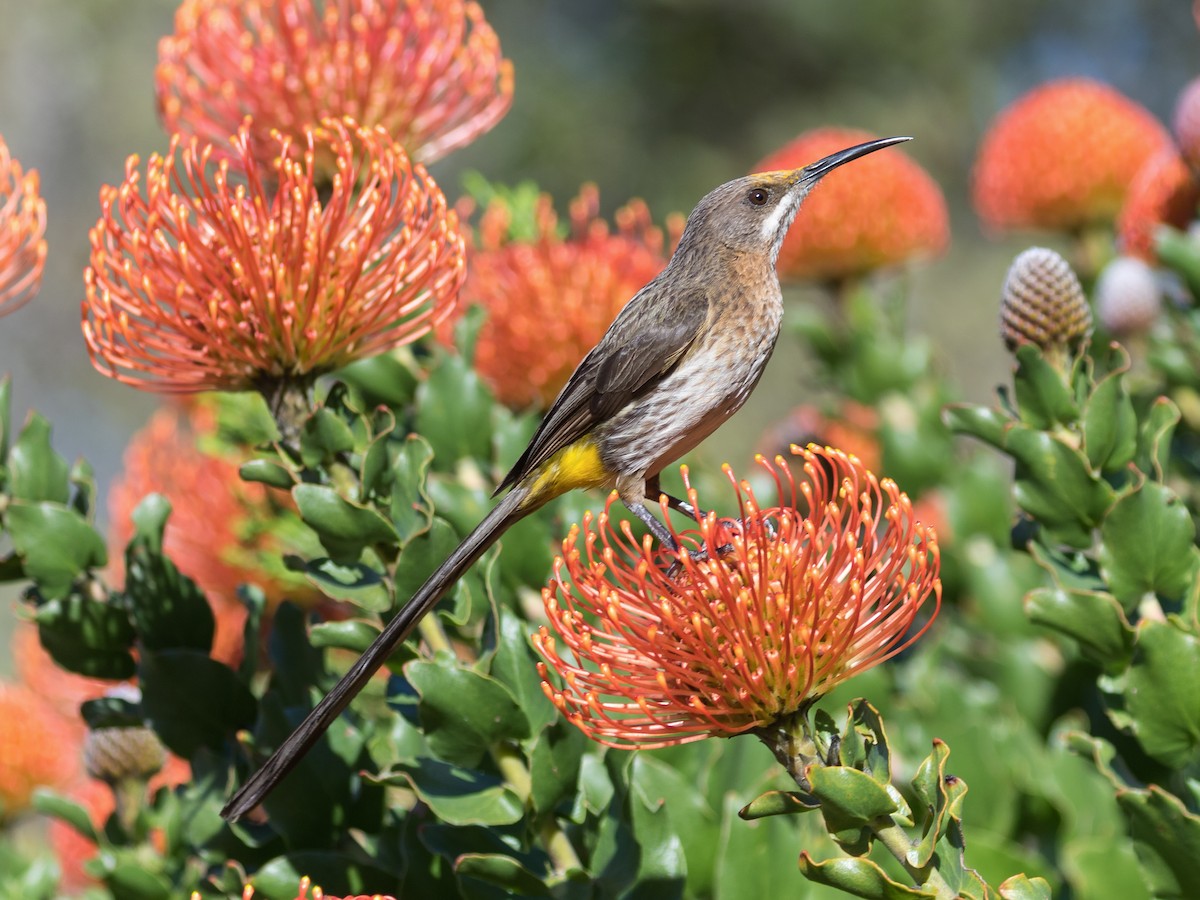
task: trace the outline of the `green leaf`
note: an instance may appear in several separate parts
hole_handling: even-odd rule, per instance
[[[522,897],[550,896],[551,892],[543,880],[509,856],[497,854],[464,854],[456,860],[455,871],[460,879],[473,878],[504,889],[509,896]]]
[[[139,640],[144,648],[153,651],[174,648],[189,648],[207,653],[211,650],[215,629],[214,614],[204,594],[191,579],[181,574],[172,562],[162,555],[163,532],[172,506],[161,494],[150,494],[134,510],[135,536],[126,549],[126,585],[124,591]]]
[[[281,439],[277,424],[263,395],[256,390],[221,394],[216,406],[218,414],[218,429],[222,438],[232,443],[255,446],[273,443]]]
[[[1126,494],[1112,507],[1101,527],[1100,561],[1111,590],[1126,610],[1133,610],[1145,594],[1153,592],[1172,599],[1181,598],[1191,584],[1197,569],[1198,554],[1194,545],[1195,527],[1188,509],[1171,490],[1156,482],[1144,482],[1141,487]]]
[[[1167,225],[1160,225],[1154,232],[1154,251],[1160,261],[1178,274],[1184,281],[1194,297],[1200,297],[1200,250],[1195,239],[1189,234]]]
[[[262,484],[279,489],[290,490],[298,481],[291,471],[279,463],[266,459],[252,459],[242,464],[239,468],[239,474],[243,481]]]
[[[793,820],[775,817],[744,821],[738,817],[737,810],[740,801],[735,792],[727,792],[722,798],[721,826],[713,863],[713,889],[711,896],[727,900],[758,900],[807,896],[797,874],[796,859],[797,831],[789,826]]]
[[[1200,818],[1188,811],[1179,799],[1156,785],[1152,785],[1148,790],[1119,791],[1117,798],[1129,822],[1129,830],[1141,863],[1141,870],[1155,898],[1175,898],[1179,900],[1200,897]]]
[[[489,621],[487,654],[482,661],[487,665],[488,674],[508,688],[528,717],[531,733],[536,734],[544,727],[557,719],[557,711],[545,694],[530,647],[529,633],[532,627],[508,609],[493,603],[493,614]]]
[[[384,784],[403,784],[413,790],[422,801],[428,805],[439,818],[449,824],[462,826],[469,825],[494,826],[509,825],[520,821],[524,814],[523,805],[517,795],[497,776],[455,766],[429,758],[422,758],[416,766],[405,766],[390,775],[378,779]]]
[[[510,691],[499,681],[466,668],[443,655],[431,662],[416,660],[404,666],[405,675],[420,696],[419,710],[422,727],[434,755],[447,762],[468,767],[478,764],[495,742],[507,740],[519,740],[530,736],[529,722]]]
[[[99,844],[101,839],[91,819],[91,815],[83,805],[44,788],[39,788],[33,793],[32,806],[35,811],[64,822],[91,843]]]
[[[1081,453],[1046,433],[1025,428],[1013,428],[1007,436],[1006,447],[1018,462],[1014,494],[1019,505],[1060,540],[1072,546],[1087,547],[1091,542],[1091,530],[1101,521],[1115,498],[1112,488],[1089,470],[1087,462]]]
[[[490,424],[491,395],[476,372],[463,357],[447,353],[440,365],[418,389],[416,397],[417,406],[416,429],[433,447],[435,468],[449,472],[458,460],[464,458],[488,459],[491,441]]]
[[[114,896],[129,900],[170,900],[172,893],[171,886],[165,877],[147,868],[143,862],[130,858],[125,858],[115,863],[104,876],[103,880]]]
[[[376,498],[382,501],[387,499],[387,493],[390,489],[389,480],[390,476],[392,445],[390,436],[395,427],[395,417],[388,409],[376,413],[372,426],[374,433],[370,436],[368,445],[361,455],[359,474],[362,496],[366,498]]]
[[[238,587],[238,598],[248,612],[243,628],[243,648],[260,648],[260,636],[267,605],[267,599],[263,591],[256,585],[243,584]],[[259,660],[259,652],[245,652],[237,673],[244,682],[248,683],[255,677]]]
[[[829,766],[811,765],[806,772],[813,796],[819,801],[829,831],[834,834],[860,829],[881,817],[886,817],[897,810],[897,805],[884,786],[865,773],[845,766]]]
[[[412,539],[406,544],[395,567],[394,578],[394,588],[397,600],[405,602],[423,585],[426,580],[457,547],[459,543],[458,535],[444,519],[434,517],[427,532]]]
[[[1103,472],[1116,472],[1128,464],[1136,454],[1138,439],[1138,421],[1124,378],[1129,366],[1128,353],[1115,344],[1119,358],[1118,367],[1101,379],[1087,400],[1083,413],[1082,426],[1085,452],[1092,467]]]
[[[634,900],[668,900],[675,897],[682,898],[687,872],[687,858],[682,839],[667,807],[667,798],[648,775],[653,769],[653,764],[644,761],[640,755],[635,755],[631,762],[629,791],[627,799],[633,835],[639,854],[635,886],[627,896]]]
[[[53,450],[51,442],[51,427],[48,421],[36,412],[31,414],[8,455],[9,492],[14,499],[31,503],[46,501],[58,504],[66,504],[69,498],[69,466],[65,459]]]
[[[1014,421],[1002,412],[993,408],[979,405],[959,404],[950,404],[943,409],[942,418],[947,428],[953,433],[970,435],[998,449],[1003,449],[1007,430]]]
[[[371,612],[384,612],[392,607],[393,602],[382,574],[363,562],[341,565],[328,557],[305,561],[302,569],[308,581],[332,599],[350,602],[361,609]]]
[[[135,633],[126,611],[118,606],[73,595],[62,600],[51,600],[39,607],[36,613],[40,642],[57,664],[68,671],[91,677],[116,680],[130,678],[136,670],[131,652]]]
[[[1051,900],[1051,892],[1049,883],[1044,878],[1036,877],[1032,879],[1023,874],[1011,876],[999,886],[999,892],[1003,900]]]
[[[96,490],[94,472],[89,462],[83,459],[79,459],[72,465],[69,475],[69,482],[74,491],[69,504],[70,508],[86,519],[88,518],[94,503]]]
[[[709,805],[704,792],[690,776],[651,754],[634,754],[630,770],[630,790],[632,800],[640,802],[646,811],[655,817],[655,827],[660,828],[665,841],[660,852],[673,868],[668,877],[687,875],[689,887],[701,895],[710,894],[714,858],[720,843],[719,818]],[[633,818],[636,833],[640,836],[641,814],[635,811]],[[677,846],[682,849],[687,869],[675,857]]]
[[[778,815],[792,815],[807,812],[820,808],[820,804],[810,795],[799,792],[790,792],[771,790],[760,795],[738,811],[738,816],[746,821]]]
[[[300,439],[300,447],[301,459],[305,465],[314,468],[337,458],[339,454],[349,453],[355,446],[354,435],[350,427],[337,413],[326,407],[321,407],[305,420],[301,428]]]
[[[77,512],[55,502],[27,502],[14,499],[6,512],[7,524],[14,549],[22,561],[26,577],[36,582],[42,595],[54,599],[66,596],[75,578],[85,570],[103,567],[108,559],[103,539]]]
[[[939,841],[946,832],[955,813],[955,801],[961,799],[961,792],[956,789],[951,792],[945,767],[949,754],[949,748],[942,740],[934,739],[932,753],[922,761],[912,782],[913,787],[919,801],[928,813],[925,819],[923,835],[919,843],[909,854],[909,864],[920,867],[927,865],[932,858]]]
[[[1169,459],[1172,435],[1181,418],[1180,410],[1173,402],[1164,397],[1159,397],[1154,402],[1145,416],[1139,438],[1137,455],[1135,462],[1140,471],[1154,477],[1158,481],[1163,482]]]
[[[352,363],[336,373],[336,377],[359,389],[372,405],[383,404],[396,408],[403,407],[411,402],[418,382],[416,375],[393,355],[385,353]]]
[[[1024,602],[1026,614],[1032,622],[1052,628],[1078,641],[1085,655],[1112,675],[1124,669],[1128,662],[1133,649],[1135,633],[1115,598],[1103,592],[1054,588],[1039,588],[1029,593]]]
[[[418,435],[409,435],[397,451],[392,463],[392,494],[391,517],[401,538],[402,546],[406,546],[415,537],[424,533],[429,529],[433,515],[432,505],[426,492],[426,480],[433,456],[433,451],[428,442]]]
[[[870,900],[912,900],[917,897],[930,900],[937,897],[935,890],[908,887],[890,879],[877,864],[867,859],[855,858],[836,858],[819,862],[812,859],[808,852],[804,850],[800,857],[800,870],[807,878],[815,883],[829,886],[858,897]]]
[[[1015,355],[1018,363],[1014,375],[1014,395],[1021,420],[1035,429],[1047,430],[1059,424],[1070,424],[1078,418],[1079,413],[1069,386],[1060,372],[1043,357],[1041,349],[1033,344],[1024,344],[1017,348]]]
[[[313,647],[345,649],[360,653],[365,651],[380,633],[380,629],[370,623],[360,620],[343,620],[318,623],[310,629],[310,639]]]
[[[291,491],[303,521],[315,531],[324,548],[336,562],[350,564],[357,562],[364,548],[373,544],[395,545],[401,540],[393,525],[375,510],[352,502],[342,497],[332,487],[312,484],[298,484]]]
[[[143,712],[147,721],[170,750],[180,756],[190,759],[203,747],[219,751],[238,729],[251,728],[257,715],[257,703],[248,689],[228,667],[196,650],[168,650],[159,653],[143,651],[138,666]]]
[[[865,772],[881,785],[888,786],[891,780],[890,753],[883,721],[877,710],[867,700],[859,699],[850,707],[847,727],[842,735],[840,751],[843,765]]]
[[[537,735],[530,752],[531,802],[535,813],[540,815],[552,812],[560,802],[571,797],[576,790],[583,756],[589,742],[580,730],[560,720],[542,729]]]
[[[1126,707],[1140,744],[1149,755],[1173,768],[1182,768],[1195,760],[1200,738],[1200,639],[1168,622],[1144,620],[1138,627],[1133,659],[1127,674],[1124,695]]]

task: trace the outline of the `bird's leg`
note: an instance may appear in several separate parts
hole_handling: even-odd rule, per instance
[[[651,497],[660,497],[665,499],[669,508],[675,510],[701,524],[705,515],[689,503],[661,490],[659,475],[654,475],[646,479],[646,496]],[[689,550],[690,555],[695,562],[706,560],[709,556],[707,549]],[[732,546],[727,544],[717,548],[717,555],[721,556],[732,550]],[[675,562],[668,574],[672,576],[678,573],[679,563]]]
[[[703,520],[701,514],[689,503],[661,490],[659,475],[654,475],[646,480],[646,496],[652,498],[664,497],[669,508],[675,510],[699,523]]]
[[[678,553],[679,545],[671,531],[642,503],[625,501],[627,508],[646,525],[655,538],[674,553]]]

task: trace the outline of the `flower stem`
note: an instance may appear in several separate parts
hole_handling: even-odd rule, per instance
[[[886,847],[909,874],[917,885],[933,888],[939,900],[951,900],[958,896],[931,862],[922,867],[913,866],[909,861],[909,853],[914,849],[914,844],[903,827],[898,824],[889,816],[880,816],[871,822],[869,826],[876,838]]]

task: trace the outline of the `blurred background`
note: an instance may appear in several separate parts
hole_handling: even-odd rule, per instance
[[[914,274],[914,327],[933,335],[964,398],[983,401],[1010,365],[996,334],[996,302],[1003,275],[1014,252],[1047,236],[1016,236],[994,241],[983,234],[969,204],[970,167],[981,135],[995,114],[1022,93],[1047,79],[1080,73],[1109,83],[1168,121],[1177,91],[1200,70],[1200,43],[1188,3],[1178,0],[1011,0],[1000,5],[951,0],[807,0],[572,0],[483,0],[483,7],[517,73],[514,108],[494,130],[431,168],[452,199],[461,193],[461,173],[471,168],[500,183],[533,180],[553,195],[561,212],[585,180],[598,183],[605,213],[640,195],[660,224],[671,211],[686,212],[712,186],[749,171],[758,160],[805,129],[831,124],[917,137],[906,150],[939,181],[951,206],[952,242],[949,252]],[[126,155],[166,149],[167,139],[156,119],[153,84],[158,39],[171,31],[175,4],[166,0],[0,0],[0,132],[21,164],[39,170],[48,208],[50,253],[43,288],[34,302],[0,321],[0,369],[14,378],[14,419],[35,407],[54,423],[56,447],[69,458],[85,455],[94,465],[102,492],[112,479],[129,435],[142,425],[158,400],[94,373],[78,330],[88,231],[98,215],[98,188],[121,178]],[[748,410],[714,439],[712,454],[741,463],[763,426],[804,399],[803,368],[796,345],[783,343]]]

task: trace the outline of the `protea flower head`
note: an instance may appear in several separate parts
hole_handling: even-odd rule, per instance
[[[40,285],[47,252],[47,245],[44,237],[46,228],[46,206],[39,193],[39,178],[36,170],[25,172],[17,161],[12,158],[4,140],[0,136],[0,316],[16,310],[35,295]]]
[[[1162,224],[1184,229],[1195,218],[1200,198],[1200,180],[1174,146],[1163,147],[1146,162],[1131,183],[1117,222],[1118,245],[1124,254],[1152,262],[1156,262],[1155,232]]]
[[[616,212],[614,231],[599,215],[599,194],[595,185],[585,185],[570,206],[569,234],[563,238],[550,196],[540,195],[535,210],[536,236],[530,241],[510,237],[511,209],[505,200],[493,200],[481,217],[477,241],[469,250],[468,278],[461,294],[460,309],[473,302],[483,306],[488,314],[476,343],[475,366],[502,402],[514,408],[548,407],[584,355],[595,345],[627,301],[666,266],[663,231],[653,225],[647,206],[637,199]],[[449,321],[438,333],[445,343],[453,339]]]
[[[309,877],[305,876],[300,879],[298,887],[298,892],[295,900],[396,900],[392,896],[379,894],[347,896],[340,898],[326,894],[318,885],[313,885]],[[246,885],[242,895],[242,900],[253,900],[256,895],[253,885]],[[200,900],[199,892],[192,894],[192,900]]]
[[[259,163],[271,162],[268,138],[275,129],[299,142],[306,131],[328,117],[351,117],[368,127],[381,126],[417,160],[428,164],[492,128],[510,108],[513,90],[512,64],[502,58],[498,39],[475,1],[455,0],[184,0],[176,14],[175,33],[160,42],[156,80],[161,117],[168,131],[196,136],[225,153],[226,141],[248,115],[254,120],[252,147],[261,151]]]
[[[949,222],[945,199],[938,185],[917,163],[895,147],[888,152],[871,155],[829,174],[805,201],[804,210],[791,227],[781,249],[777,267],[783,280],[840,280],[880,268],[899,265],[914,258],[934,256],[944,251],[949,242]],[[802,167],[840,149],[874,139],[875,135],[859,130],[828,127],[806,132],[758,163],[753,171],[767,171]]]
[[[14,816],[28,808],[34,790],[40,787],[59,787],[70,777],[77,765],[78,743],[73,725],[47,701],[25,684],[0,681],[0,718],[9,725],[6,738],[0,745],[0,817]]]
[[[143,174],[136,155],[128,160],[124,182],[101,190],[101,217],[91,232],[82,329],[95,367],[104,374],[140,388],[166,392],[248,389],[293,382],[304,383],[320,374],[420,337],[451,311],[464,274],[464,244],[440,188],[381,128],[362,128],[349,121],[330,121],[305,131],[300,141],[278,134],[269,140],[269,154],[245,125],[227,146],[245,167],[244,180],[233,175],[227,161],[214,162],[212,146],[174,136],[166,156],[152,155]],[[328,192],[317,184],[316,159],[323,154],[337,161]],[[273,159],[269,171],[276,184],[269,188],[253,160],[265,153]]]
[[[975,209],[985,225],[997,230],[1020,228],[1075,231],[1090,225],[1111,223],[1121,208],[1130,183],[1144,163],[1170,140],[1164,128],[1147,110],[1108,86],[1081,77],[1048,82],[1021,97],[998,116],[983,139],[975,165],[973,191]]]
[[[1020,253],[1011,265],[1002,290],[1000,334],[1011,353],[1021,344],[1031,343],[1050,353],[1060,356],[1090,336],[1092,323],[1090,308],[1080,283],[1069,263],[1058,252],[1035,246]]]
[[[613,747],[662,747],[765,727],[806,707],[837,684],[897,654],[923,633],[940,605],[939,552],[934,531],[913,518],[911,502],[890,479],[879,480],[855,458],[835,449],[812,447],[791,450],[802,461],[803,477],[797,482],[786,459],[759,460],[777,487],[776,506],[760,507],[750,487],[725,470],[737,496],[738,519],[720,519],[710,513],[695,530],[676,535],[681,551],[671,552],[635,538],[627,523],[618,528],[606,512],[572,529],[543,598],[550,623],[533,638],[546,663],[539,665],[545,692],[564,716],[594,740]],[[925,603],[932,602],[933,613],[914,630]],[[688,484],[688,500],[701,510],[695,490]]]

